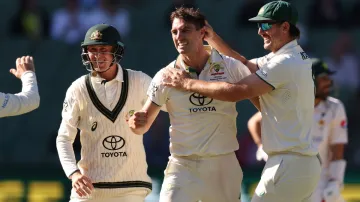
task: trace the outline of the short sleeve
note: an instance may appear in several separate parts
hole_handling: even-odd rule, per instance
[[[168,94],[169,88],[161,84],[163,72],[161,69],[154,77],[151,82],[148,89],[147,94],[150,100],[154,103],[159,106],[163,106],[166,102],[168,99]]]
[[[141,73],[141,85],[142,83],[141,87],[140,92],[141,90],[141,96],[138,97],[141,97],[141,104],[144,105],[147,99],[147,90],[148,90],[152,80],[151,77],[146,74],[142,72]]]
[[[251,73],[247,66],[245,66],[242,62],[231,57],[225,56],[223,56],[225,62],[230,75],[232,79],[232,81],[230,82],[236,83],[251,74]]]
[[[257,71],[256,70],[256,75],[260,77],[263,81],[269,84],[274,89],[275,89],[287,83],[292,76],[291,71],[291,69],[285,65],[280,63],[273,63],[269,62],[265,64]]]
[[[347,119],[346,113],[344,107],[345,106],[341,103],[338,103],[338,105],[336,109],[334,118],[332,124],[330,142],[332,144],[346,144],[348,141]]]

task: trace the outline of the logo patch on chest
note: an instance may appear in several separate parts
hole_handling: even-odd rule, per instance
[[[121,149],[125,146],[125,139],[120,136],[115,135],[111,135],[111,136],[106,137],[102,142],[103,147],[107,150],[112,151],[110,152],[105,152],[101,153],[102,157],[108,158],[111,157],[126,157],[127,155],[128,154],[124,151],[117,151]]]

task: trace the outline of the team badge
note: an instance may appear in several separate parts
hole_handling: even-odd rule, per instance
[[[220,62],[221,63],[217,63],[213,62],[215,63],[210,63],[210,72],[212,76],[219,75],[225,74],[224,73],[224,67],[223,67],[224,65]]]
[[[100,31],[96,30],[91,34],[90,39],[93,40],[101,40],[102,38],[102,33]]]
[[[125,119],[126,117],[126,121],[128,121],[129,120],[132,115],[133,117],[133,115],[135,112],[135,110],[130,110],[126,115]]]
[[[320,119],[318,123],[321,127],[322,126],[326,123],[325,122],[322,118],[321,121]]]

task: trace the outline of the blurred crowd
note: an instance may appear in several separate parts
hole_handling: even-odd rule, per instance
[[[343,101],[346,108],[349,120],[349,142],[359,142],[360,124],[356,124],[360,118],[360,109],[357,105],[360,101],[360,69],[358,47],[354,46],[355,40],[351,33],[360,27],[360,1],[348,1],[344,3],[340,0],[312,0],[306,9],[307,13],[301,12],[302,16],[298,25],[301,31],[300,43],[310,56],[317,57],[315,49],[311,43],[311,33],[320,30],[338,30],[340,34],[328,41],[329,49],[324,50],[324,59],[329,68],[338,72],[333,76],[334,82],[334,96]],[[139,8],[145,5],[146,0],[65,0],[62,7],[50,12],[41,6],[39,0],[19,0],[18,9],[11,18],[8,24],[9,37],[21,36],[36,41],[47,39],[62,41],[70,45],[78,45],[82,41],[86,31],[91,26],[98,23],[107,23],[116,27],[125,39],[134,33],[132,29],[132,14],[128,7]],[[150,137],[145,135],[145,145],[153,158],[149,158],[149,164],[164,166],[168,155],[168,128],[169,122],[166,115],[161,114],[149,133],[154,134]],[[256,14],[261,6],[268,2],[264,0],[243,0],[237,9],[237,15],[233,17],[235,23],[231,29],[240,30],[255,26],[247,21]],[[241,130],[238,135],[240,144],[241,160],[244,166],[258,165],[255,159],[256,146],[252,142],[251,138],[247,131]],[[169,14],[177,7],[182,5],[188,7],[197,7],[199,3],[194,0],[148,0],[155,4],[169,4],[164,13],[163,26],[165,30],[170,28]],[[360,147],[353,146],[347,149],[347,153],[360,153]],[[351,160],[360,166],[360,155],[353,155]],[[209,4],[223,2],[226,7],[226,0],[207,0]],[[291,0],[290,2],[297,3],[302,0]],[[138,30],[145,33],[147,30]],[[145,23],[151,22],[144,19]],[[235,44],[234,49],[238,48]]]

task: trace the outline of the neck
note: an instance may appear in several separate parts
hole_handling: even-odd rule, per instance
[[[279,50],[284,46],[294,40],[293,38],[289,38],[285,40],[284,40],[279,47],[276,48],[271,52],[275,53]]]
[[[202,48],[198,51],[190,54],[181,54],[181,58],[185,64],[191,67],[196,69],[199,72],[203,69],[210,55],[204,48]]]
[[[108,81],[110,81],[114,79],[116,77],[118,69],[117,64],[114,64],[113,66],[106,71],[104,72],[100,72],[98,73],[100,77]]]

